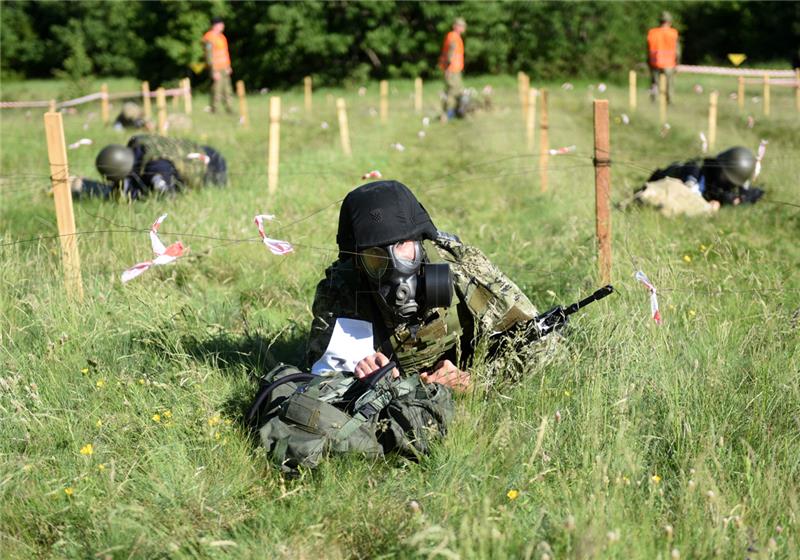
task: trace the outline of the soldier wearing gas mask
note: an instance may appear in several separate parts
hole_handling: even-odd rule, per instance
[[[189,140],[145,134],[130,137],[127,146],[112,144],[105,147],[98,153],[95,164],[104,181],[95,181],[83,178],[77,178],[71,182],[73,197],[96,196],[106,198],[117,195],[132,200],[143,198],[149,195],[173,195],[184,190],[200,188],[206,185],[223,186],[227,185],[227,163],[219,152],[209,146],[202,146]]]
[[[526,295],[476,248],[462,243],[457,237],[439,231],[424,208],[406,186],[396,181],[378,181],[358,187],[347,195],[341,207],[337,237],[339,257],[326,271],[325,278],[318,284],[313,306],[313,321],[307,349],[307,359],[314,373],[349,369],[359,379],[368,378],[391,360],[398,364],[395,376],[419,375],[422,381],[461,390],[469,387],[470,377],[467,369],[478,337],[496,335],[535,318],[537,311]],[[357,355],[349,352],[357,343],[341,343],[362,339]],[[363,345],[363,336],[372,337],[368,348]]]

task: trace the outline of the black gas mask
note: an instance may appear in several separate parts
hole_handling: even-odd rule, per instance
[[[445,263],[427,263],[420,241],[413,241],[414,249],[414,259],[402,258],[399,247],[404,243],[397,243],[382,247],[372,247],[359,252],[360,265],[369,281],[376,288],[378,304],[397,321],[404,322],[421,315],[424,310],[440,307],[449,307],[452,301],[453,291],[453,279],[449,264]]]

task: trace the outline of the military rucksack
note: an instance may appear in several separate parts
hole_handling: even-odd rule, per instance
[[[348,373],[332,372],[327,375],[305,374],[293,366],[281,364],[268,373],[247,415],[252,426],[257,428],[268,457],[286,472],[294,472],[299,467],[315,468],[327,456],[354,453],[375,459],[393,450],[412,458],[428,452],[431,442],[443,436],[454,412],[450,390],[438,384],[425,385],[417,375],[393,380],[390,375],[374,376],[364,381],[358,380]]]

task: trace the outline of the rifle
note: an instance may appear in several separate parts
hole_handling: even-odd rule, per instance
[[[557,306],[536,317],[530,322],[522,324],[525,328],[532,322],[534,328],[530,332],[529,337],[530,341],[538,340],[562,328],[567,324],[569,316],[573,314],[582,308],[609,295],[614,292],[613,286],[609,284],[597,290],[589,296],[565,308],[561,306]]]

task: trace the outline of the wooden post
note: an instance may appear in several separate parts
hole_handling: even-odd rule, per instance
[[[389,86],[388,81],[384,80],[380,80],[380,119],[381,123],[386,124],[388,121],[388,112],[389,108],[388,101]]]
[[[518,73],[520,103],[523,117],[523,122],[527,121],[530,84],[530,79],[528,75],[523,72]]]
[[[532,153],[534,152],[535,134],[536,99],[537,91],[533,88],[529,89],[528,111],[526,127],[527,131],[527,144],[528,150]]]
[[[631,112],[635,112],[637,108],[637,76],[635,70],[629,70],[629,108]]]
[[[737,80],[737,101],[739,110],[743,112],[745,105],[745,80],[744,76],[739,76]]]
[[[341,146],[343,151],[346,156],[351,157],[352,155],[349,133],[348,121],[346,109],[346,104],[344,98],[337,98],[336,103],[340,133]]]
[[[69,184],[69,173],[65,139],[61,112],[47,112],[44,116],[45,129],[57,222],[62,253],[62,260],[65,279],[65,286],[68,297],[79,302],[83,300],[83,291],[71,192]]]
[[[145,120],[150,120],[152,117],[152,113],[149,81],[143,81],[141,85],[142,95],[142,100],[144,116]]]
[[[239,101],[240,123],[243,127],[248,128],[249,126],[249,118],[247,102],[246,98],[245,85],[241,79],[236,82],[236,91]],[[272,101],[269,108],[272,112]]]
[[[718,96],[718,91],[711,91],[709,98],[708,134],[708,141],[709,149],[713,150],[716,142],[717,120]]]
[[[268,188],[270,196],[275,194],[278,184],[279,158],[280,130],[281,112],[281,99],[277,96],[270,96],[269,114],[270,116],[269,141],[268,174]]]
[[[764,74],[763,85],[763,112],[764,116],[770,116],[770,79],[768,74]]]
[[[796,110],[800,113],[800,69],[795,69],[796,77],[795,98],[796,106]]]
[[[602,284],[608,284],[611,280],[612,257],[611,252],[611,230],[610,197],[611,186],[610,177],[610,153],[609,104],[607,100],[594,100],[594,155],[595,177],[596,211],[596,233],[598,245],[598,257],[599,273]]]
[[[179,106],[179,102],[178,95],[172,95],[171,97],[172,101],[172,105],[173,113],[177,111]]]
[[[307,75],[304,79],[304,91],[305,111],[308,117],[312,115],[312,77]]]
[[[51,99],[49,103],[49,112],[56,112],[57,110],[57,106],[56,101],[55,99]]]
[[[542,193],[546,192],[548,188],[548,174],[547,170],[549,159],[549,127],[548,104],[548,91],[545,89],[540,90],[541,104],[540,131],[540,143],[539,147],[540,153],[539,169],[540,175],[540,188]]]
[[[165,92],[164,87],[159,87],[157,90],[156,95],[158,115],[158,133],[163,136],[167,136],[167,110]]]
[[[667,121],[667,79],[665,73],[660,73],[658,82],[659,88],[659,108],[660,124],[664,125]]]
[[[184,79],[183,90],[184,88],[184,108],[185,114],[190,115],[192,114],[192,94],[191,81],[188,77]]]
[[[101,116],[103,124],[108,125],[110,117],[109,104],[108,87],[106,83],[101,84]]]
[[[423,83],[422,78],[418,77],[415,80],[415,90],[414,107],[416,112],[418,113],[422,112],[423,108]]]

